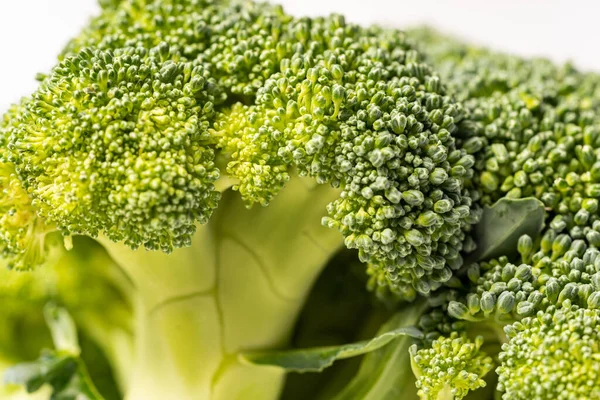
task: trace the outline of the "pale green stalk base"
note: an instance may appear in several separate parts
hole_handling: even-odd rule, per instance
[[[170,255],[142,250],[132,251],[123,246],[101,240],[110,254],[131,278],[136,292],[134,307],[136,318],[134,359],[132,375],[126,386],[126,400],[197,399],[201,400],[276,399],[282,388],[284,373],[276,368],[241,365],[236,358],[239,351],[282,348],[288,343],[293,326],[313,283],[328,261],[344,245],[340,233],[320,225],[321,216],[325,214],[325,206],[339,194],[328,186],[316,186],[310,181],[297,178],[266,208],[256,206],[248,211],[236,192],[226,192],[216,213],[207,225],[199,227],[191,247],[177,250]]]

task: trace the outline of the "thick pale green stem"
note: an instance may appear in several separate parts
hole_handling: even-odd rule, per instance
[[[137,291],[135,306],[136,320],[134,370],[126,392],[128,400],[179,399],[273,399],[277,397],[283,382],[283,373],[277,369],[247,366],[239,363],[236,356],[240,351],[285,347],[300,310],[316,278],[328,261],[342,246],[341,234],[320,225],[326,204],[338,195],[335,190],[325,186],[316,186],[307,180],[294,179],[268,207],[247,209],[235,193],[226,192],[218,210],[208,224],[199,228],[191,247],[177,250],[171,256],[142,250],[132,251],[123,246],[102,241],[108,251],[130,276]]]

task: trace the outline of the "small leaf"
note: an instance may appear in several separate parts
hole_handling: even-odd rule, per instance
[[[242,354],[240,356],[241,361],[247,363],[254,365],[273,366],[282,368],[289,372],[320,372],[326,368],[331,366],[335,361],[360,355],[376,350],[388,344],[399,337],[407,336],[413,338],[423,338],[422,332],[411,326],[409,327],[397,327],[384,332],[369,340],[335,346],[320,347],[305,349],[296,349],[284,351],[277,351],[257,352]]]
[[[544,206],[542,202],[534,198],[513,199],[503,198],[490,207],[485,207],[481,221],[476,225],[474,237],[477,243],[477,249],[468,258],[472,262],[482,261],[505,255],[511,258],[517,254],[518,241],[521,236],[526,234],[535,239],[544,226],[545,214]]]
[[[77,335],[76,325],[66,310],[50,303],[44,307],[44,314],[46,322],[50,330],[54,345],[56,349],[68,352],[75,356],[78,356],[80,352]]]
[[[415,384],[415,378],[410,365],[409,347],[415,342],[410,336],[400,336],[387,345],[369,353],[363,358],[359,370],[343,388],[335,393],[324,398],[336,400],[418,400]],[[428,307],[427,302],[419,302],[405,308],[397,313],[381,327],[380,333],[400,326],[415,325]]]
[[[44,310],[45,316],[51,331],[57,350],[44,350],[38,359],[32,362],[22,363],[7,369],[4,375],[4,382],[8,384],[25,386],[27,392],[32,393],[40,389],[43,385],[47,384],[52,387],[52,394],[50,400],[104,400],[93,384],[85,366],[79,357],[79,349],[75,325],[67,311],[52,305],[47,305]]]

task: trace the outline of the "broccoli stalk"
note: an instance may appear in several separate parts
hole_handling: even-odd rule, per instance
[[[135,288],[135,356],[131,380],[127,384],[127,398],[195,397],[221,399],[254,397],[263,399],[276,398],[282,386],[284,374],[279,369],[241,365],[235,355],[242,351],[286,347],[297,316],[314,281],[329,260],[343,245],[338,233],[322,226],[319,220],[326,204],[338,194],[336,190],[299,178],[291,181],[268,208],[248,208],[231,190],[225,193],[218,210],[208,224],[198,227],[191,247],[179,249],[168,255],[153,252],[133,250],[105,239],[100,240],[110,255],[128,274]]]

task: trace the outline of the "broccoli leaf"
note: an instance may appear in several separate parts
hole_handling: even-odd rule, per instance
[[[289,372],[319,372],[331,366],[335,361],[362,355],[375,351],[401,338],[407,338],[407,343],[412,343],[414,339],[423,339],[423,333],[415,327],[419,317],[427,306],[424,301],[410,306],[396,313],[381,327],[376,336],[370,339],[346,344],[300,349],[296,349],[277,351],[251,352],[240,354],[239,358],[242,362],[254,365],[273,366],[282,368]]]
[[[361,355],[378,349],[388,344],[399,337],[406,336],[414,338],[423,338],[422,332],[412,326],[410,327],[402,327],[386,331],[369,340],[335,346],[319,347],[304,349],[296,349],[284,351],[274,351],[247,353],[240,355],[240,359],[244,362],[256,365],[275,366],[283,368],[287,371],[292,372],[319,372],[332,365],[335,361]]]
[[[475,227],[475,239],[477,243],[477,250],[469,257],[471,262],[481,261],[505,255],[510,258],[517,254],[517,244],[520,237],[526,234],[535,239],[544,226],[545,212],[543,203],[535,198],[512,199],[508,198],[502,198],[490,207],[485,207],[481,220]]]
[[[102,396],[98,393],[91,380],[84,365],[79,358],[62,351],[51,351],[45,350],[36,361],[20,364],[8,369],[5,373],[4,380],[6,384],[24,385],[28,393],[32,393],[38,390],[45,384],[49,384],[54,389],[50,400],[103,400]]]
[[[418,399],[415,384],[415,378],[410,366],[409,347],[414,344],[413,336],[397,336],[393,341],[386,346],[371,352],[365,356],[356,375],[339,391],[334,395],[329,395],[323,398],[338,400],[389,400],[401,398],[405,400]],[[384,332],[401,326],[416,325],[427,306],[425,302],[420,302],[398,312],[387,322],[381,327],[380,332]]]
[[[65,309],[49,304],[44,307],[44,314],[46,322],[50,330],[56,350],[61,350],[73,355],[80,355],[80,349],[77,336],[77,331],[76,326],[69,314]]]
[[[45,317],[53,338],[56,350],[43,350],[38,360],[19,364],[6,370],[3,381],[7,384],[23,385],[29,393],[35,392],[47,383],[53,390],[50,400],[104,400],[93,384],[86,368],[79,356],[80,351],[74,322],[66,310],[52,305],[47,305],[44,310]]]

